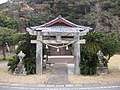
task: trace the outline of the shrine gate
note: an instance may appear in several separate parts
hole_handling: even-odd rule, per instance
[[[75,67],[74,68],[74,72],[75,74],[79,74],[80,73],[80,69],[79,65],[80,61],[80,44],[85,44],[85,40],[84,39],[80,39],[80,37],[86,35],[89,31],[92,28],[88,27],[77,25],[65,19],[61,16],[58,16],[57,18],[49,22],[39,26],[36,26],[27,28],[27,32],[28,31],[30,35],[35,35],[37,36],[37,40],[31,40],[31,43],[36,43],[36,74],[42,74],[42,70],[43,48],[43,44],[47,45],[45,46],[51,48],[51,55],[58,55],[71,54],[74,58],[74,63]],[[70,45],[74,46],[73,47],[73,52],[67,51],[65,50],[68,50]],[[50,37],[48,38],[43,38],[45,37]]]

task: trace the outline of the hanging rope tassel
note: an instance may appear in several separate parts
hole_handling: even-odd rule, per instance
[[[67,51],[69,49],[67,45],[66,48]]]
[[[46,45],[46,49],[48,49],[48,45]]]
[[[59,52],[60,51],[58,47],[57,52]]]

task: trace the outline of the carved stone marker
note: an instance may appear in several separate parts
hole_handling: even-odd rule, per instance
[[[102,61],[103,59],[103,53],[99,50],[97,53],[98,58],[99,62],[99,67],[98,65],[97,70],[98,74],[106,74],[108,69],[106,68],[108,67],[105,67]]]
[[[74,66],[75,68],[74,64],[67,64],[68,70],[68,74],[74,74]]]
[[[18,56],[20,60],[20,61],[17,66],[14,72],[14,75],[26,75],[27,73],[25,69],[24,64],[23,65],[22,61],[25,56],[25,55],[21,50],[19,54],[18,52]]]

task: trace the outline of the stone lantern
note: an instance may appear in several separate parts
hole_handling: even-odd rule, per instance
[[[97,68],[98,75],[99,74],[106,74],[107,72],[107,67],[105,67],[102,61],[104,59],[103,55],[104,56],[102,52],[99,50],[97,53],[98,58],[99,62],[99,64]]]
[[[18,54],[19,59],[20,61],[17,66],[14,72],[14,75],[26,75],[27,72],[26,71],[24,65],[22,61],[26,54],[24,54],[21,50]]]
[[[21,63],[26,54],[24,54],[21,50],[18,54],[18,56]]]

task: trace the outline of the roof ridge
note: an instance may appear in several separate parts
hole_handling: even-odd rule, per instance
[[[68,23],[69,23],[75,26],[76,27],[80,26],[67,20],[60,15],[59,16],[52,20],[42,25],[39,26],[43,27],[59,19],[61,19]]]

